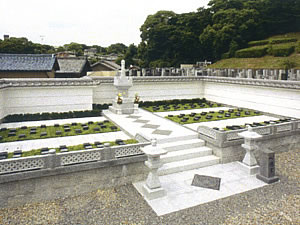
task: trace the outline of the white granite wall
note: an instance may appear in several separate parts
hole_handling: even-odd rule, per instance
[[[4,100],[2,106],[5,109],[4,112],[5,115],[13,114],[26,113],[54,112],[63,112],[79,110],[91,110],[93,101],[92,97],[93,95],[93,91],[91,87],[81,87],[63,86],[61,87],[31,87],[9,88],[5,89],[4,96],[3,95]]]
[[[256,86],[241,84],[235,84],[223,83],[204,81],[204,97],[210,100],[223,103],[231,105],[249,108],[265,112],[294,117],[300,118],[300,89],[292,89],[278,88],[263,86]]]
[[[3,95],[4,97],[4,92],[5,90],[4,89],[0,89],[0,119],[4,117],[5,116],[4,107],[4,98]]]
[[[140,98],[143,101],[166,100],[171,99],[180,99],[199,98],[203,97],[203,90],[201,82],[197,81],[185,82],[159,82],[155,81],[151,82],[134,82],[134,86],[129,89],[129,96],[134,97],[137,92]],[[117,89],[113,85],[112,83],[102,83],[94,88],[94,93],[93,100],[95,104],[110,103],[117,93]]]

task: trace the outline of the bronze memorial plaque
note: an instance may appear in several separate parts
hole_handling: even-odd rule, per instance
[[[195,186],[199,187],[212,189],[217,190],[221,189],[220,188],[220,186],[221,178],[208,176],[203,175],[195,174],[193,181],[192,180],[192,185]]]

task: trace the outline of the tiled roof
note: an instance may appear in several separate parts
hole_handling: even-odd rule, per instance
[[[58,61],[60,69],[60,70],[55,72],[60,73],[81,73],[83,69],[87,62],[89,67],[89,63],[86,58],[58,58]]]
[[[0,54],[0,71],[51,71],[53,68],[58,69],[55,55],[49,54]]]
[[[104,60],[100,60],[102,61],[97,62],[91,66],[94,67],[100,64],[101,64],[113,70],[119,70],[121,69],[120,65],[119,65],[112,61]]]

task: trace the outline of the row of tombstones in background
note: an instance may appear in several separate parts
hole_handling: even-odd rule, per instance
[[[22,150],[17,150],[13,152],[13,158],[19,158],[22,156],[23,152]],[[40,153],[41,155],[45,155],[49,154],[50,149],[47,147],[43,148],[41,148]],[[59,151],[62,153],[67,152],[69,151],[67,146],[66,145],[62,145],[59,147]],[[6,151],[4,152],[0,152],[0,160],[7,159],[8,157],[8,152]],[[93,149],[93,148],[92,144],[88,143],[84,143],[83,145],[84,149],[88,150],[89,149]],[[97,148],[104,148],[104,147],[103,143],[102,143],[98,141],[94,142],[94,144],[96,147]],[[118,145],[126,145],[126,144],[123,140],[119,139],[116,139],[115,142]]]

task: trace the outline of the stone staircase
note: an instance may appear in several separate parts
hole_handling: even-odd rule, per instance
[[[219,158],[212,154],[212,149],[206,146],[204,141],[200,139],[194,137],[187,140],[178,139],[180,140],[159,144],[159,147],[164,149],[169,153],[161,156],[161,161],[163,162],[163,166],[158,172],[159,175],[164,175],[190,170],[208,166],[214,165],[219,163]]]

